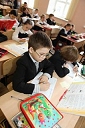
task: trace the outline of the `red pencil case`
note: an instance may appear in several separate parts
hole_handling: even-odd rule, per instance
[[[0,48],[0,57],[1,57],[7,54],[8,52],[8,51],[2,48]]]
[[[59,122],[57,121],[60,121],[63,117],[63,116],[54,106],[43,94],[39,93],[34,95],[33,95],[30,97],[26,99],[20,103],[20,108],[25,117],[32,128],[51,128]]]

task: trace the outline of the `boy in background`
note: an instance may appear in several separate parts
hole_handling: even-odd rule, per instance
[[[44,91],[48,90],[50,85],[48,81],[49,78],[52,77],[53,70],[53,66],[51,62],[50,61],[46,59],[46,57],[48,54],[52,46],[52,43],[49,37],[43,32],[38,32],[30,36],[28,43],[29,44],[28,48],[28,52],[24,53],[24,54],[17,62],[17,67],[13,77],[13,89],[16,91],[27,94],[38,93],[40,91]],[[39,79],[39,84],[35,85],[37,84],[32,84],[31,82],[34,78],[41,70],[43,73],[43,74]]]

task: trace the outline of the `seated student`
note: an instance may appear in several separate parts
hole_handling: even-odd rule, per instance
[[[23,12],[23,8],[28,8],[27,2],[24,2],[24,3],[20,8],[19,10],[22,12]]]
[[[72,27],[70,31],[69,32],[71,35],[78,34],[75,30],[75,26],[76,25],[72,24]]]
[[[40,20],[35,24],[40,25],[43,27],[43,25],[48,25],[46,21],[46,15],[42,14],[44,15],[41,15]]]
[[[68,46],[69,44],[70,46],[71,42],[67,40],[60,36],[63,35],[61,36],[66,36],[70,35],[70,31],[69,33],[70,29],[71,31],[72,25],[68,23],[64,26],[65,27],[61,29],[58,34],[56,38],[57,39],[52,40],[52,43],[55,48],[56,46],[59,41],[62,42],[67,43]]]
[[[62,47],[60,51],[58,50],[57,49],[53,56],[48,59],[53,63],[55,70],[55,71],[58,75],[59,77],[63,77],[67,75],[69,72],[68,66],[67,62],[72,63],[74,65],[73,70],[75,72],[79,71],[78,70],[78,66],[77,62],[76,62],[79,56],[79,54],[77,48],[74,46],[66,46]]]
[[[19,23],[16,18],[17,18],[17,14],[16,10],[11,10],[10,13],[3,17],[5,18],[2,19],[9,19],[17,21],[16,22],[13,27],[14,29],[18,27]]]
[[[22,26],[19,26],[14,32],[12,36],[12,39],[20,43],[25,43],[29,36],[33,34],[30,29],[32,28],[32,21],[28,19],[28,20],[25,21]]]
[[[17,64],[17,67],[13,77],[13,89],[16,91],[27,94],[38,93],[39,93],[40,89],[42,91],[44,91],[48,90],[50,85],[48,81],[49,78],[52,77],[53,70],[53,66],[51,62],[47,59],[46,60],[46,56],[47,56],[52,45],[51,41],[47,34],[46,34],[43,32],[38,32],[30,36],[28,43],[29,44],[28,48],[28,52],[24,53],[24,55],[18,60],[16,64]],[[31,82],[34,78],[41,70],[43,73],[44,74],[40,77],[39,81],[39,84],[32,84]]]
[[[37,9],[35,9],[32,15],[33,19],[34,18],[40,19],[40,17],[38,13],[39,10]]]
[[[19,16],[22,17],[27,17],[31,18],[31,16],[29,12],[29,9],[24,7],[21,15]]]
[[[54,19],[54,15],[52,13],[51,15],[50,13],[49,18],[46,19],[48,24],[51,25],[56,25],[56,23]]]

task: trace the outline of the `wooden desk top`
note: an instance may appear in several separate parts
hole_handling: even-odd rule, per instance
[[[10,40],[6,40],[8,41],[3,41],[5,42],[0,43],[0,48],[2,48],[7,49],[3,46],[5,45],[13,43],[18,43],[16,41]],[[10,53],[9,53],[7,54],[1,58],[0,57],[0,62],[5,61],[8,59],[9,59],[15,56]]]
[[[11,99],[11,95],[16,97],[19,98],[23,99],[28,97],[28,95],[26,94],[19,93],[14,91],[13,89],[12,91],[11,91],[8,93],[0,97],[0,108],[7,119],[12,127],[13,128],[14,128],[14,127],[11,121],[11,118],[15,115],[20,111],[19,105],[20,101],[16,99],[12,98]],[[67,76],[63,78],[59,78],[56,74],[55,72],[54,75],[57,79],[57,82],[55,87],[54,92],[51,99],[51,102],[56,106],[58,102],[60,97],[66,89],[61,86],[61,82],[64,82],[65,81],[69,83],[69,85],[71,84],[72,80],[69,76]],[[63,128],[74,128],[75,125],[79,118],[79,116],[68,114],[62,113],[64,117],[61,121],[59,121],[60,126]]]

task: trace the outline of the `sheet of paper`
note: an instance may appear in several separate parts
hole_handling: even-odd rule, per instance
[[[57,108],[64,112],[68,112],[67,113],[69,112],[73,114],[81,115],[85,115],[85,101],[84,103],[85,99],[85,82],[74,82],[74,84],[73,82],[65,95],[64,95],[60,101],[57,106]]]
[[[21,55],[25,52],[28,51],[28,43],[27,42],[23,44],[19,44],[11,43],[13,44],[4,45],[4,47],[6,47],[8,51],[12,54],[16,56],[20,56]]]
[[[64,81],[59,84],[64,88],[68,89],[70,85],[68,82]]]
[[[57,79],[53,77],[49,79],[50,85],[49,89],[46,91],[42,91],[38,92],[41,93],[45,95],[48,99],[51,99],[51,97],[53,93],[57,80]],[[40,72],[33,80],[32,83],[36,84],[40,83],[39,82],[38,78],[44,73]]]
[[[73,67],[75,67],[70,63],[68,63],[68,68],[70,71],[71,72],[67,75],[70,76],[72,78],[76,77],[76,73],[73,71]],[[77,74],[81,73],[81,71],[82,65],[78,63],[78,65],[79,65]]]

